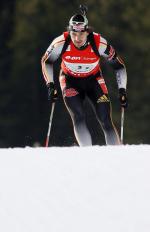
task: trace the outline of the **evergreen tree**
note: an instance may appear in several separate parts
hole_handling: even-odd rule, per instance
[[[10,43],[13,31],[14,21],[14,11],[15,1],[10,0],[8,1],[1,1],[0,6],[0,55],[1,59],[0,66],[0,82],[1,80],[0,89],[1,96],[0,105],[0,147],[4,147],[10,145],[8,137],[9,137],[10,127],[12,123],[10,116],[12,100],[11,91],[12,91],[10,78],[11,74],[12,57],[13,51],[10,47],[9,44]]]

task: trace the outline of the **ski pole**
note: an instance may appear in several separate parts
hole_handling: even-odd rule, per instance
[[[123,137],[124,123],[124,107],[121,107],[121,134],[120,138],[121,140],[121,144],[123,144]]]
[[[55,104],[55,102],[52,102],[51,111],[50,115],[49,122],[48,130],[46,140],[45,147],[48,147],[49,143],[50,134],[51,130],[52,121],[54,112]]]

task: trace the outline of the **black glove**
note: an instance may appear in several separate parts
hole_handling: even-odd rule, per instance
[[[121,106],[121,107],[126,108],[128,107],[128,101],[126,91],[124,88],[120,88],[119,91],[119,98]]]
[[[54,102],[57,100],[58,96],[57,91],[54,86],[54,84],[55,83],[51,82],[47,84],[48,96],[48,100]]]

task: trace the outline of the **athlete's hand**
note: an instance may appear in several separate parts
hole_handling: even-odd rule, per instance
[[[126,108],[128,107],[128,100],[126,90],[124,88],[120,88],[119,91],[119,98],[121,106],[121,107]]]
[[[54,102],[56,101],[58,97],[57,90],[56,90],[53,82],[51,82],[47,84],[48,96],[48,100]]]

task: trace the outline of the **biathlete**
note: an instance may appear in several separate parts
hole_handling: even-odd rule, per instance
[[[92,105],[97,119],[104,133],[106,145],[120,145],[120,138],[112,120],[112,110],[107,88],[102,73],[100,63],[101,57],[104,57],[110,65],[114,68],[119,92],[119,96],[121,107],[127,108],[128,103],[126,91],[127,79],[126,66],[115,50],[107,41],[107,40],[98,33],[93,32],[91,28],[88,24],[88,20],[86,16],[86,12],[84,10],[79,14],[73,15],[69,21],[68,30],[52,41],[42,58],[42,71],[48,90],[48,95],[51,100],[55,101],[57,97],[57,92],[54,83],[55,81],[53,75],[53,65],[60,56],[62,60],[59,80],[64,102],[72,120],[75,136],[79,146],[92,146],[92,140],[91,135],[87,127],[85,117],[85,112],[83,104],[85,97],[87,97]]]

